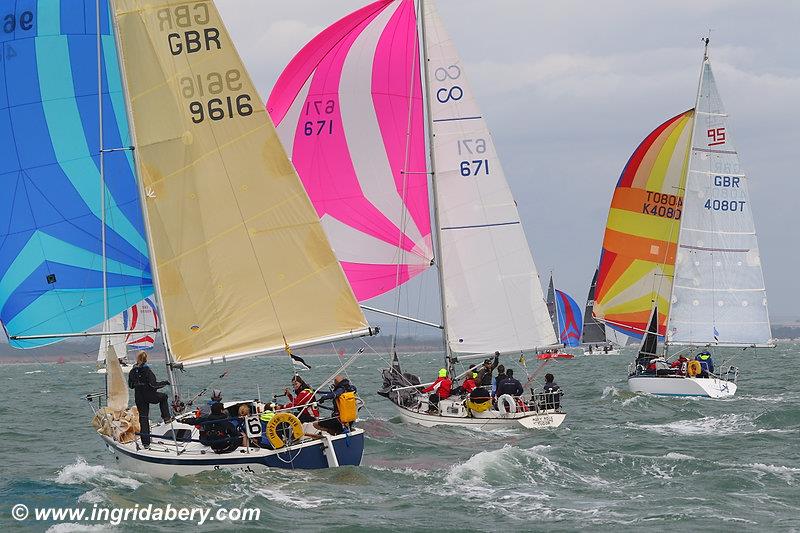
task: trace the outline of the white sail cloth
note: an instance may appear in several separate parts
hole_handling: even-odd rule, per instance
[[[680,232],[667,340],[671,344],[767,345],[771,338],[766,295],[760,257],[747,185],[748,179],[741,167],[728,122],[709,62],[705,60],[702,68],[691,156],[686,186],[685,203]]]
[[[516,205],[508,185],[489,130],[466,78],[463,64],[431,1],[425,3],[427,65],[430,83],[427,96],[430,102],[441,249],[441,262],[447,333],[451,350],[458,353],[508,352],[555,344],[557,339],[545,304],[537,270],[532,258]]]

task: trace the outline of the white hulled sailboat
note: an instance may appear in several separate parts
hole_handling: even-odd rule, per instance
[[[723,398],[733,396],[737,388],[738,368],[720,365],[712,369],[706,361],[714,355],[721,356],[721,349],[772,347],[765,286],[747,184],[749,179],[742,170],[708,56],[708,38],[705,47],[695,107],[661,125],[639,146],[623,172],[612,201],[600,266],[595,317],[628,335],[644,337],[638,359],[630,368],[628,382],[631,390],[659,395]],[[699,361],[672,366],[667,356],[669,348],[678,348],[671,357],[686,355]],[[656,357],[655,343],[664,339],[664,357]]]
[[[360,301],[394,289],[435,263],[438,271],[446,352],[445,365],[450,371],[456,362],[482,358],[497,352],[516,356],[556,346],[556,336],[545,305],[539,279],[514,201],[487,125],[466,78],[465,68],[431,0],[379,0],[341,19],[314,38],[285,69],[269,97],[268,108]],[[564,420],[564,412],[519,409],[472,411],[458,396],[443,401],[437,414],[428,414],[427,395],[414,393],[412,402],[398,401],[395,386],[384,392],[395,404],[404,420],[427,425],[447,424],[493,426],[557,426]],[[433,205],[429,207],[427,178],[430,173]],[[536,405],[528,398],[519,405]],[[431,163],[426,165],[426,144]]]

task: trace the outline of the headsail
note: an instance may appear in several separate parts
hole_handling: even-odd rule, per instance
[[[660,327],[659,325],[661,320],[657,305],[655,305],[651,312],[647,327],[643,335],[638,357],[653,357],[657,355],[657,351],[659,335],[658,332]]]
[[[152,294],[151,275],[132,154],[124,149],[131,145],[114,35],[106,2],[100,2],[103,122],[103,148],[116,151],[104,153],[105,189],[101,195],[99,161],[100,154],[98,85],[97,0],[7,1],[0,93],[0,180],[5,185],[0,198],[0,318],[9,336],[31,336],[83,332],[104,322],[101,228],[102,199],[105,195],[109,313],[113,315]],[[12,347],[31,348],[55,342],[59,339],[11,340]]]
[[[431,83],[427,89],[433,127],[433,149],[436,160],[437,203],[440,223],[442,257],[443,293],[447,315],[447,334],[452,351],[458,353],[476,353],[513,351],[556,344],[556,336],[546,308],[538,274],[522,226],[517,208],[504,174],[489,130],[466,78],[465,68],[431,1],[425,2],[427,62]]]
[[[702,344],[768,345],[771,339],[766,294],[759,251],[748,190],[748,179],[741,167],[728,122],[728,118],[717,90],[710,63],[706,57],[703,64],[696,112],[697,116],[686,188],[686,201],[681,227],[667,339],[670,344]]]
[[[593,276],[588,294],[583,317],[583,326],[581,340],[582,344],[590,344],[605,343],[607,340],[605,326],[594,318],[593,313],[596,287],[598,275],[598,270],[596,270]]]
[[[689,160],[690,139],[694,121],[694,111],[690,110],[668,120],[652,132],[639,146],[628,161],[616,186],[609,213],[600,262],[595,299],[594,316],[629,336],[640,338],[647,325],[654,301],[661,311],[659,331],[662,335],[666,328],[666,316],[669,311],[670,295],[681,216],[684,211],[684,192],[686,172]]]
[[[573,347],[579,346],[583,324],[583,320],[580,308],[573,298],[561,290],[556,290],[556,304],[560,327],[559,334],[559,341],[566,346]]]
[[[324,30],[296,55],[283,72],[272,91],[267,107],[317,212],[358,300],[363,301],[391,290],[428,268],[432,258],[431,230],[422,92],[415,6],[413,0],[379,0],[347,16]]]
[[[113,0],[124,74],[126,80],[142,184],[163,328],[172,357],[180,362],[199,363],[283,351],[286,345],[297,346],[339,337],[368,334],[367,323],[326,238],[315,211],[281,145],[274,128],[212,0],[177,3],[172,0]]]

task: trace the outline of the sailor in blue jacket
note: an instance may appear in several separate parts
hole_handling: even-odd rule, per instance
[[[701,376],[706,377],[714,372],[714,368],[713,361],[710,351],[704,351],[697,354],[695,358],[700,363],[701,367]]]

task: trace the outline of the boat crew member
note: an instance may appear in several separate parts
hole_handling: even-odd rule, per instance
[[[458,390],[460,394],[471,393],[477,386],[476,380],[477,376],[477,372],[469,371],[464,381]]]
[[[699,361],[701,366],[701,377],[709,377],[709,374],[713,374],[714,370],[713,360],[710,352],[706,350],[699,353],[695,358],[695,360]]]
[[[684,354],[680,354],[678,359],[671,363],[670,368],[672,369],[676,369],[676,373],[683,376],[686,372],[686,366],[689,360]]]
[[[294,397],[288,389],[284,389],[284,393],[290,402],[282,406],[282,408],[300,407],[309,404],[314,403],[314,394],[313,390],[299,375],[295,375],[292,379],[292,386],[295,393]],[[319,411],[312,405],[301,410],[298,415],[299,420],[304,423],[315,422],[319,417]]]
[[[452,381],[449,377],[446,368],[439,369],[437,380],[428,387],[420,391],[423,393],[430,393],[428,398],[429,412],[434,412],[438,411],[438,406],[440,399],[446,399],[451,395]]]
[[[339,399],[343,396],[347,394],[346,400],[350,401],[351,397],[354,402],[357,389],[343,376],[339,375],[334,378],[334,382],[330,392],[321,393],[319,397],[319,403],[323,402],[327,400],[334,400],[332,417],[314,422],[314,427],[319,430],[323,430],[333,435],[337,435],[343,432],[345,427],[341,420],[340,412],[341,408]],[[347,426],[351,426],[352,422],[346,422]]]
[[[492,383],[492,376],[494,369],[498,367],[500,353],[496,351],[495,354],[494,360],[489,359],[485,359],[482,366],[478,371],[478,375],[476,381],[478,386],[491,387]]]
[[[261,448],[274,449],[267,435],[267,426],[274,416],[276,415],[275,410],[276,406],[273,402],[264,406],[264,411],[259,415],[262,427],[262,435],[260,439],[260,444]]]
[[[210,414],[202,417],[190,418],[182,420],[187,424],[200,426],[200,443],[210,447],[217,453],[226,453],[237,449],[242,442],[239,432],[235,427],[235,423],[231,421],[221,402],[212,404]]]
[[[504,365],[500,365],[497,367],[498,373],[494,379],[492,385],[492,396],[497,396],[496,391],[499,384],[507,378],[506,371]]]
[[[545,383],[543,387],[544,393],[544,400],[543,405],[539,406],[543,409],[558,409],[560,406],[560,399],[563,394],[563,392],[554,380],[554,375],[548,372],[545,376]]]
[[[514,376],[513,369],[508,369],[506,373],[506,379],[499,383],[497,388],[496,395],[497,397],[508,394],[516,398],[522,395],[524,391],[523,387],[519,380],[515,379]]]
[[[150,435],[149,412],[150,404],[158,404],[160,408],[160,413],[164,423],[169,423],[173,420],[169,412],[168,395],[157,390],[171,384],[169,381],[157,381],[155,374],[147,364],[147,352],[141,351],[137,355],[137,362],[129,374],[128,381],[129,387],[135,391],[135,403],[139,414],[141,441],[145,448],[149,447],[151,440]]]
[[[213,389],[211,393],[211,398],[207,401],[205,405],[200,408],[200,416],[204,416],[211,413],[211,406],[215,403],[222,403],[223,399],[222,391],[218,389]]]

